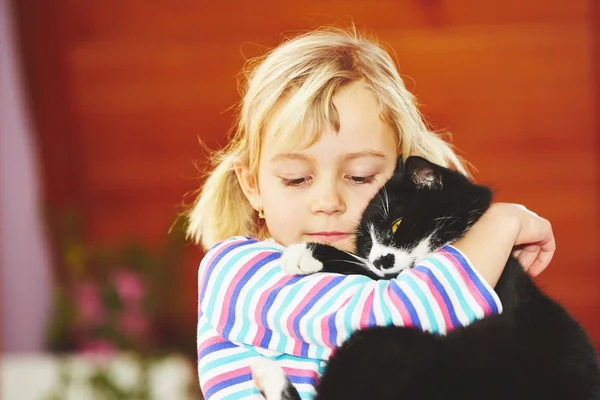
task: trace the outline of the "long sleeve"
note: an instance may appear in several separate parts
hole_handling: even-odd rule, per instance
[[[302,276],[289,276],[282,271],[278,263],[283,247],[268,241],[259,241],[244,237],[233,237],[215,246],[206,254],[199,268],[199,312],[224,340],[237,344],[300,357],[327,360],[333,351],[357,329],[378,325],[415,326],[427,331],[443,334],[454,327],[464,325],[490,314],[501,312],[501,304],[496,294],[458,250],[451,246],[447,246],[424,260],[417,266],[400,274],[396,279],[375,281],[359,275],[346,276],[322,273]]]

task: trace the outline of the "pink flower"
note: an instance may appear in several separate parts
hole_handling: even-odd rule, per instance
[[[145,289],[139,276],[133,272],[125,270],[119,270],[113,274],[113,281],[118,294],[125,303],[135,303],[141,301],[145,293]]]
[[[94,326],[103,323],[105,319],[105,309],[101,299],[98,287],[92,283],[86,282],[80,284],[75,287],[74,294],[75,301],[78,308],[78,313],[82,324],[86,326]]]
[[[136,337],[140,337],[148,333],[149,329],[149,322],[144,316],[139,309],[131,308],[126,310],[118,316],[116,321],[117,327],[119,331],[124,333]]]
[[[92,339],[90,340],[85,340],[81,342],[79,347],[82,354],[98,357],[102,358],[114,355],[117,350],[114,344],[104,339]]]

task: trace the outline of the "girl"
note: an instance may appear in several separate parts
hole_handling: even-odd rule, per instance
[[[269,357],[281,365],[304,399],[312,398],[318,377],[332,353],[354,330],[375,325],[411,325],[440,334],[502,310],[493,288],[512,250],[533,276],[546,268],[556,249],[550,223],[521,206],[499,203],[494,205],[469,232],[466,237],[419,262],[421,272],[407,270],[391,281],[374,281],[362,276],[343,276],[323,273],[292,277],[283,272],[278,262],[284,247],[301,241],[321,241],[346,251],[355,251],[352,230],[371,197],[393,173],[397,156],[419,154],[436,163],[467,171],[448,145],[427,129],[390,56],[377,44],[352,32],[317,30],[285,42],[254,64],[249,72],[235,136],[226,148],[215,155],[213,168],[189,216],[188,234],[208,251],[199,267],[198,367],[200,383],[206,399],[262,397],[252,381],[249,364],[255,357]]]

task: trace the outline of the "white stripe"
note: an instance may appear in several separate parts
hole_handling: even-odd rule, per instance
[[[294,386],[298,391],[301,397],[304,398],[308,396],[313,397],[316,393],[316,388],[313,386],[309,384],[305,383],[301,383],[299,384],[294,384]]]
[[[239,347],[227,349],[216,351],[198,360],[198,367],[201,372],[202,370],[201,382],[205,383],[209,380],[215,377],[239,368],[244,368],[249,366],[248,362],[252,357],[256,357],[256,353]],[[217,362],[221,359],[230,356],[238,356],[237,360],[226,364],[220,364]],[[206,371],[204,366],[215,361],[217,361],[214,367]]]
[[[298,358],[300,357],[289,358],[293,356],[291,356],[284,358],[278,358],[277,361],[281,366],[288,368],[293,368],[302,370],[318,372],[319,367],[321,360]]]

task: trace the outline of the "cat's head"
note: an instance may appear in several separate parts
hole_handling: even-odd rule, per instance
[[[492,198],[492,191],[486,187],[474,184],[459,172],[434,164],[419,156],[411,156],[403,163],[400,156],[395,173],[370,202],[362,216],[357,237],[357,248],[359,255],[367,259],[385,274],[396,275],[402,270],[414,266],[415,262],[439,248],[460,238],[490,205]]]

